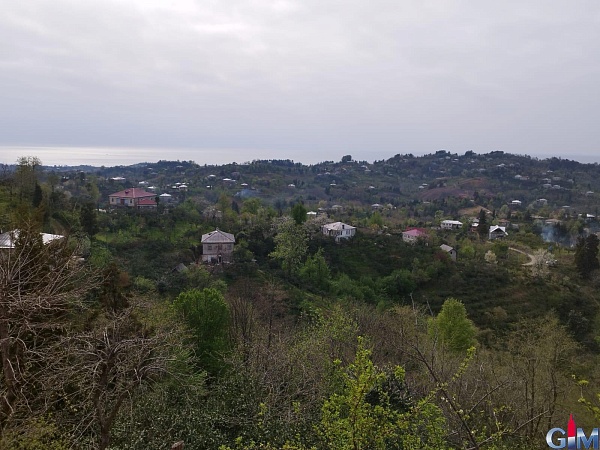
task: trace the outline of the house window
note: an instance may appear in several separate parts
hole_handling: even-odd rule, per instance
[[[212,249],[212,245],[207,245],[207,250],[211,251]]]

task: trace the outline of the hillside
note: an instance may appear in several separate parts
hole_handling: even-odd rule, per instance
[[[487,441],[494,448],[544,448],[548,426],[562,425],[568,412],[576,411],[580,425],[594,425],[593,407],[577,402],[581,394],[593,399],[597,380],[600,267],[598,253],[600,166],[559,159],[541,160],[499,152],[458,155],[442,151],[422,157],[403,155],[371,163],[350,159],[307,166],[278,160],[216,166],[166,161],[123,167],[52,168],[22,163],[1,172],[2,231],[31,230],[1,257],[2,268],[19,261],[18,274],[31,270],[30,259],[8,257],[38,252],[45,268],[54,268],[53,258],[68,250],[89,273],[64,285],[65,295],[72,300],[37,316],[15,308],[5,321],[55,324],[39,333],[34,325],[22,334],[26,347],[3,348],[4,367],[2,385],[16,414],[0,413],[4,442],[26,444],[28,430],[47,444],[112,448],[156,448],[180,439],[190,448],[333,448],[340,431],[351,427],[342,398],[363,404],[366,420],[385,428],[397,439],[405,431],[419,448],[475,448]],[[45,282],[16,282],[3,272],[5,291],[17,300],[19,289],[31,289],[32,299]],[[40,231],[64,236],[62,252],[53,253],[35,238]],[[8,368],[17,364],[33,368],[19,374],[19,382],[37,386],[29,394],[16,391]],[[322,225],[338,222],[347,235],[324,235]],[[365,396],[352,398],[355,380],[364,380]],[[124,356],[106,359],[110,352],[84,350],[113,348]],[[104,410],[92,407],[92,396],[105,398]],[[113,379],[98,377],[94,367],[106,367]],[[206,241],[217,229],[225,241]],[[590,380],[582,390],[572,375]],[[61,346],[69,351],[67,360],[56,357]],[[423,433],[423,423],[437,423],[430,433]],[[67,295],[77,285],[77,300]],[[377,404],[387,412],[377,417]],[[70,271],[56,272],[57,280]]]

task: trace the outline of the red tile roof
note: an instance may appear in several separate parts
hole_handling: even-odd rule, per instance
[[[427,233],[424,229],[420,228],[412,228],[403,232],[403,234],[405,234],[409,236],[421,237],[422,236],[427,236]]]
[[[155,199],[153,198],[142,198],[138,200],[138,206],[156,206],[157,204]]]
[[[110,194],[109,197],[130,198],[136,199],[137,198],[145,198],[150,197],[155,198],[156,194],[149,192],[143,190],[139,188],[131,188],[112,194]]]

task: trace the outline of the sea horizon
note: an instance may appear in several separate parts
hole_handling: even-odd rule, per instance
[[[410,154],[421,156],[434,153],[440,149],[419,152],[412,151],[380,152],[373,149],[359,152],[311,150],[287,150],[236,148],[184,148],[138,147],[80,146],[0,146],[0,164],[16,164],[19,157],[27,156],[39,158],[43,166],[85,166],[104,167],[125,166],[143,163],[154,163],[160,161],[192,161],[201,165],[220,165],[234,163],[242,164],[256,160],[267,160],[274,159],[289,160],[307,165],[320,163],[326,161],[339,161],[345,155],[350,154],[354,160],[371,162],[388,159],[397,154]],[[530,154],[522,152],[504,151],[508,154],[528,156],[542,160],[554,157],[572,160],[582,163],[600,164],[600,154],[591,155],[581,154]],[[461,155],[467,151],[455,151],[448,149],[450,153]],[[484,154],[490,151],[474,152],[478,154]]]

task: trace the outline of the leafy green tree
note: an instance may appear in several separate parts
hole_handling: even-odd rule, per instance
[[[445,449],[445,421],[440,410],[426,399],[413,406],[408,406],[403,402],[397,402],[397,397],[388,389],[392,384],[403,386],[405,371],[398,365],[390,375],[377,368],[371,360],[371,351],[365,348],[363,340],[359,338],[359,344],[354,361],[344,369],[338,360],[336,376],[341,387],[340,391],[331,395],[323,404],[321,422],[318,428],[325,448],[344,450],[379,449],[405,449],[440,450]]]
[[[305,207],[301,203],[297,203],[292,207],[291,212],[292,217],[297,225],[300,225],[307,221],[307,211]]]
[[[383,228],[384,224],[383,223],[383,219],[379,211],[375,211],[371,216],[369,219],[369,225],[373,227]]]
[[[330,271],[326,261],[323,255],[323,250],[321,247],[314,256],[309,256],[300,270],[300,276],[305,282],[321,291],[326,291],[328,290],[331,277]]]
[[[447,298],[443,305],[440,312],[436,317],[429,320],[428,327],[428,332],[433,339],[438,339],[453,352],[465,352],[476,343],[475,338],[476,329],[472,321],[468,319],[466,310],[462,302],[453,298]]]
[[[306,228],[302,225],[298,225],[295,221],[289,218],[285,218],[276,225],[276,233],[274,240],[276,245],[274,250],[269,256],[280,261],[283,269],[289,277],[293,272],[298,270],[308,250],[308,236]]]
[[[408,269],[396,269],[389,276],[381,278],[380,281],[381,288],[389,297],[394,298],[413,292],[416,288],[417,284],[413,275]]]
[[[206,288],[201,290],[194,289],[182,292],[173,302],[173,308],[180,314],[191,330],[193,343],[196,349],[196,356],[199,368],[205,370],[213,375],[218,373],[224,366],[222,355],[229,349],[228,328],[230,315],[228,306],[225,301],[221,292],[213,288]]]

